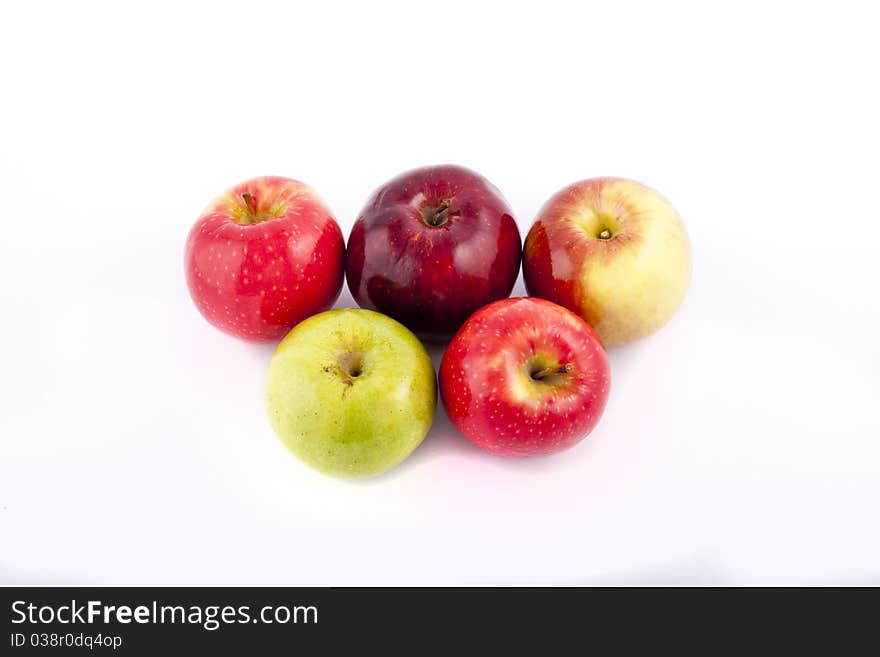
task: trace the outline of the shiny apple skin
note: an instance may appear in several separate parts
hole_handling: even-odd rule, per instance
[[[398,320],[423,338],[448,339],[475,310],[495,300],[508,297],[518,275],[521,253],[521,238],[512,212],[498,190],[482,176],[464,167],[445,165],[412,170],[395,178],[374,192],[360,214],[349,237],[346,264],[347,283],[356,302],[362,307],[380,311]],[[425,214],[440,207],[448,200],[445,224],[434,226],[426,224]]]
[[[252,179],[239,184],[212,202],[192,227],[185,246],[185,272],[190,293],[197,308],[209,323],[228,334],[250,342],[272,342],[280,339],[298,322],[331,306],[340,293],[344,275],[344,238],[338,225],[328,208],[312,189],[300,182],[289,178],[267,176]]]
[[[692,260],[689,239],[681,218],[668,200],[646,185],[628,179],[607,177],[580,181],[563,188],[544,204],[526,237],[523,254],[524,280],[528,294],[550,300],[574,311],[590,324],[608,347],[623,345],[656,332],[669,321],[683,301],[691,278]],[[598,238],[602,229],[609,230],[610,239]]]
[[[572,447],[588,435],[599,421],[608,399],[610,375],[606,352],[599,338],[583,319],[563,307],[542,299],[523,297],[497,301],[477,311],[455,335],[443,356],[439,374],[439,387],[446,412],[462,435],[477,446],[492,454],[519,458],[552,454]],[[536,379],[532,376],[549,370],[555,378]]]

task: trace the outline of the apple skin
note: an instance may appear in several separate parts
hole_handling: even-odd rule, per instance
[[[571,309],[590,323],[608,347],[625,344],[650,334],[665,325],[683,301],[691,276],[691,253],[688,237],[679,215],[669,202],[651,188],[634,181],[618,178],[596,178],[575,183],[561,190],[542,207],[526,238],[523,259],[524,280],[529,294],[547,299]]]
[[[463,436],[485,451],[505,457],[528,457],[552,454],[569,448],[581,441],[599,421],[609,395],[610,375],[606,352],[600,340],[585,321],[567,309],[542,299],[523,297],[497,301],[477,311],[455,335],[443,356],[439,376],[442,401],[449,417]]]
[[[521,238],[511,210],[497,189],[481,175],[460,166],[445,165],[416,169],[400,175],[378,189],[366,203],[350,234],[346,262],[346,275],[349,288],[358,305],[382,312],[396,319],[426,339],[448,339],[475,310],[492,301],[509,296],[518,274],[521,254]]]
[[[269,342],[278,340],[299,321],[332,305],[340,292],[344,274],[344,238],[337,223],[326,206],[311,188],[298,181],[282,177],[266,176],[245,181],[226,192],[209,205],[191,229],[185,246],[185,272],[190,293],[199,311],[212,325],[233,336],[252,342]]]
[[[266,404],[271,424],[282,442],[305,463],[322,473],[344,478],[363,478],[379,475],[400,463],[422,442],[433,421],[437,398],[435,373],[428,353],[416,337],[400,323],[379,313],[361,308],[324,311],[301,322],[281,341],[271,361],[266,386]]]

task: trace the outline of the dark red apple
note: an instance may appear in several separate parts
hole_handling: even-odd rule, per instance
[[[521,252],[520,235],[510,209],[498,190],[481,175],[459,166],[446,165],[416,169],[398,176],[374,192],[354,225],[349,239],[346,260],[346,277],[353,297],[360,306],[390,315],[424,337],[449,338],[474,311],[486,304],[509,295],[518,274]]]
[[[185,248],[185,267],[188,286],[197,308],[211,324],[229,334],[249,341],[262,342],[278,340],[300,321],[331,306],[340,292],[344,273],[344,241],[340,228],[327,207],[311,188],[296,180],[269,176],[252,179],[238,185],[212,202],[191,229]]]
[[[477,311],[454,336],[442,359],[439,375],[439,386],[444,406],[452,422],[469,441],[491,453],[512,458],[552,454],[573,446],[589,434],[600,419],[608,397],[610,381],[608,361],[603,345],[589,325],[573,312],[543,299],[525,297],[497,301]]]

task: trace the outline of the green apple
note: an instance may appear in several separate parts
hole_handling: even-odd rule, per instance
[[[296,325],[279,344],[270,364],[266,387],[267,410],[273,428],[284,444],[308,465],[323,473],[348,478],[363,478],[378,475],[398,465],[422,442],[432,423],[436,406],[436,378],[430,357],[418,339],[400,323],[380,313],[363,309],[329,310],[313,316]]]

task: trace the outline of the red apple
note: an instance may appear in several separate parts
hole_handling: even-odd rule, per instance
[[[497,301],[477,311],[454,336],[442,359],[439,375],[439,386],[444,406],[452,422],[469,441],[491,453],[512,458],[552,454],[571,447],[586,437],[600,419],[608,397],[610,380],[608,361],[603,345],[589,325],[573,312],[546,300],[526,297]]]
[[[479,174],[461,167],[448,165],[416,169],[398,176],[374,192],[354,225],[349,239],[346,266],[347,281],[353,297],[360,306],[382,312],[396,319],[424,337],[449,338],[477,308],[509,295],[518,274],[521,251],[520,235],[510,209],[496,188]]]
[[[340,292],[344,273],[344,241],[340,228],[326,206],[311,188],[296,180],[269,176],[251,179],[236,186],[212,202],[191,229],[185,248],[185,265],[187,284],[197,308],[210,323],[229,334],[255,343],[279,340],[299,321],[331,306]]]
[[[597,178],[574,183],[557,193],[543,206],[525,241],[523,264],[524,281],[529,294],[551,300],[572,310],[588,321],[608,347],[624,344],[654,332],[667,322],[683,300],[691,276],[691,256],[688,238],[681,220],[669,202],[652,189],[634,181],[616,178]]]

